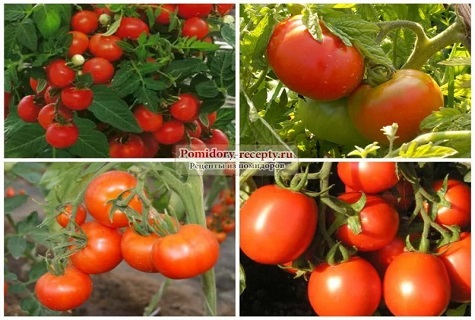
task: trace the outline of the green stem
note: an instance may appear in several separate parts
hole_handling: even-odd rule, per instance
[[[144,316],[153,316],[157,314],[158,314],[158,304],[160,301],[166,289],[170,284],[171,280],[167,278],[165,278],[165,280],[160,287],[160,288],[155,294],[152,298],[149,304],[144,310]]]
[[[265,79],[267,75],[268,71],[268,66],[266,66],[261,72],[256,82],[249,88],[248,93],[251,97],[254,93],[259,87]]]

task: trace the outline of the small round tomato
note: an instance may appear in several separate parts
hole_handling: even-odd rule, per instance
[[[170,106],[170,112],[173,117],[177,120],[184,122],[193,122],[197,117],[199,113],[200,106],[200,102],[197,97],[192,94],[187,93],[179,94],[179,100],[174,103]]]
[[[224,232],[228,233],[234,231],[235,229],[235,220],[232,218],[226,218],[228,219],[223,220],[221,225]]]
[[[372,251],[381,249],[390,243],[396,235],[399,227],[399,216],[396,210],[380,197],[372,195],[366,195],[366,202],[363,208],[358,214],[361,227],[361,231],[358,233],[353,232],[348,223],[346,223],[339,227],[336,233],[336,237],[345,244],[356,247],[360,251]],[[337,198],[349,204],[355,204],[361,197],[362,193],[344,193]]]
[[[137,179],[132,175],[126,172],[120,171],[109,171],[98,176],[91,181],[86,189],[84,201],[87,209],[94,218],[102,224],[109,227],[118,228],[128,226],[128,221],[127,217],[120,208],[115,209],[111,215],[112,205],[111,201],[117,198],[124,199],[130,194],[129,190],[135,188],[137,184]],[[128,207],[133,209],[139,213],[142,213],[142,204],[137,194],[128,202]]]
[[[186,129],[186,133],[191,137],[200,138],[202,131],[202,129],[198,121],[196,120],[192,122],[190,126],[189,124]]]
[[[148,132],[144,132],[138,135],[140,136],[140,137],[144,143],[145,149],[144,153],[143,158],[154,158],[157,154],[159,150],[159,144],[157,140],[155,138],[152,133]]]
[[[162,4],[164,5],[160,5],[160,13],[156,18],[156,20],[155,20],[157,24],[167,25],[170,24],[170,13],[174,12],[176,8],[177,7],[173,4]]]
[[[77,54],[83,54],[88,49],[89,45],[89,40],[86,34],[83,33],[79,31],[70,31],[70,34],[72,34],[72,41],[70,46],[68,50],[68,56],[71,57]]]
[[[106,14],[110,16],[112,14],[110,9],[105,5],[100,6],[98,5],[94,5],[94,11],[99,18],[102,14]]]
[[[403,239],[398,236],[396,236],[391,242],[382,248],[375,251],[365,252],[363,257],[369,261],[375,268],[383,280],[383,278],[387,268],[392,261],[399,255],[403,253],[405,249],[405,243]]]
[[[152,248],[154,244],[160,237],[156,234],[151,234],[146,236],[138,234],[132,228],[127,228],[122,237],[121,246],[121,250],[123,258],[128,265],[137,270],[145,272],[158,272],[154,266],[152,262]]]
[[[84,64],[82,69],[83,73],[91,73],[95,85],[96,84],[105,84],[109,83],[112,79],[114,75],[115,70],[113,65],[107,60],[103,58],[96,58],[98,57],[87,60]]]
[[[17,108],[17,111],[19,118],[26,122],[37,122],[39,112],[41,111],[42,105],[39,104],[35,102],[35,95],[30,95],[23,97],[20,101]]]
[[[213,232],[219,244],[220,243],[221,243],[225,241],[227,237],[227,236],[226,232],[214,230]]]
[[[282,264],[295,259],[303,253],[309,246],[316,230],[318,210],[314,200],[304,194],[281,188],[275,185],[267,185],[256,190],[241,207],[240,216],[240,248],[248,257],[260,263],[267,264]]]
[[[95,12],[87,10],[81,10],[74,14],[71,20],[71,24],[72,30],[83,32],[84,34],[88,34],[92,33],[96,31],[99,25],[98,20],[98,16]]]
[[[210,129],[210,132],[211,136],[207,139],[203,140],[207,145],[209,149],[215,148],[222,151],[227,150],[229,146],[229,141],[227,135],[222,131],[218,129]]]
[[[65,311],[79,307],[88,300],[92,292],[93,284],[90,276],[72,267],[67,267],[63,275],[56,276],[50,273],[46,273],[41,276],[36,283],[35,288],[35,294],[39,302],[44,306],[52,310],[59,311]]]
[[[147,35],[150,33],[148,25],[139,18],[129,17],[123,17],[117,31],[113,34],[121,39],[128,39],[137,40],[139,36],[143,33]]]
[[[216,4],[216,11],[222,16],[229,14],[230,11],[234,8],[234,4]]]
[[[444,196],[445,200],[449,203],[450,207],[447,207],[442,204],[439,205],[436,216],[435,221],[440,224],[449,226],[456,225],[462,228],[469,227],[471,222],[471,190],[466,184],[459,180],[449,179],[447,183],[447,190]],[[435,191],[440,191],[443,185],[443,180],[439,180],[434,182],[432,186]]]
[[[134,116],[142,130],[148,132],[153,132],[159,130],[163,123],[163,118],[161,114],[152,111],[142,104],[135,107],[133,112]]]
[[[234,192],[229,189],[225,189],[221,191],[218,196],[219,200],[227,205],[234,205],[235,203],[235,199]]]
[[[201,139],[193,137],[190,137],[189,142],[190,149],[194,151],[201,151],[206,150],[208,147]]]
[[[103,225],[96,221],[83,223],[80,228],[86,237],[87,243],[85,247],[77,251],[71,255],[70,259],[73,265],[79,270],[88,274],[99,274],[107,272],[113,269],[122,261],[121,247],[121,242],[122,234],[119,230],[110,228]],[[75,250],[75,244],[70,249]]]
[[[182,36],[187,37],[195,37],[198,39],[202,39],[206,37],[208,35],[209,31],[209,27],[207,22],[202,19],[198,17],[193,17],[185,20],[185,21],[182,28]]]
[[[183,123],[175,120],[171,120],[164,123],[163,124],[158,131],[153,132],[155,138],[160,144],[171,145],[177,143],[182,140],[185,134],[185,128]]]
[[[47,105],[52,103],[55,104],[59,99],[60,98],[58,93],[61,91],[58,89],[56,89],[50,86],[47,86],[44,91],[44,99]]]
[[[213,8],[213,4],[179,4],[177,5],[178,11],[178,16],[184,19],[188,19],[194,17],[206,18],[211,12]]]
[[[73,211],[73,206],[70,204],[66,204],[60,211],[58,215],[57,214],[56,219],[59,225],[60,225],[64,228],[68,225]],[[74,220],[76,224],[81,225],[85,222],[87,215],[86,208],[82,205],[78,205],[76,211],[76,215]]]
[[[399,179],[397,174],[396,163],[392,162],[340,162],[337,166],[337,172],[339,177],[345,185],[358,192],[371,193],[373,194],[382,192],[396,185]]]
[[[152,253],[152,260],[155,267],[160,273],[169,278],[174,279],[184,279],[193,277],[212,269],[217,262],[219,254],[219,244],[214,234],[206,228],[196,224],[189,224],[181,227],[176,234],[170,234],[157,240],[153,246]]]
[[[384,292],[384,299],[389,310],[396,316],[437,316],[442,314],[446,309],[449,303],[451,290],[448,274],[443,262],[437,257],[430,254],[417,252],[408,252],[398,255],[389,266],[386,271],[383,284]]]
[[[61,105],[56,106],[53,102],[43,107],[40,111],[38,115],[38,121],[41,126],[46,130],[54,122],[62,122],[60,123],[71,121],[73,117],[72,111],[68,109]]]
[[[14,188],[10,186],[6,188],[5,193],[5,197],[14,197],[16,194],[16,192]]]
[[[451,285],[451,301],[462,303],[470,303],[471,299],[471,234],[468,232],[462,232],[459,240],[441,247],[437,251],[447,270]]]
[[[308,285],[308,295],[310,303],[315,312],[320,316],[370,316],[375,312],[379,304],[382,293],[381,281],[376,271],[370,263],[359,257],[352,257],[348,260],[332,266],[327,263],[323,263],[317,266],[311,274]]]
[[[60,149],[66,148],[70,147],[76,143],[79,137],[79,130],[74,123],[68,123],[64,124],[58,123],[52,123],[47,127],[45,137],[48,144],[55,148]]]
[[[109,141],[109,154],[111,158],[140,158],[144,156],[145,150],[145,145],[142,139],[138,135],[132,134],[119,134],[111,137]]]
[[[91,37],[89,44],[89,51],[96,57],[103,58],[110,62],[119,60],[122,56],[123,52],[122,48],[115,43],[121,40],[119,37],[114,35],[109,36],[105,36],[101,34],[96,34]]]
[[[93,98],[93,91],[88,88],[67,87],[62,89],[61,94],[61,100],[64,106],[72,110],[84,110],[88,108],[92,104]]]
[[[74,81],[75,75],[75,71],[66,65],[66,61],[62,59],[58,59],[51,62],[47,65],[45,69],[48,82],[53,88],[62,88],[70,85]]]

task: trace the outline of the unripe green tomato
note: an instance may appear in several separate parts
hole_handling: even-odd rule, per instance
[[[178,194],[172,191],[170,195],[170,197],[168,205],[168,209],[172,215],[172,216],[176,216],[176,217],[178,221],[182,221],[185,217],[185,208],[181,199],[178,195]]]
[[[85,60],[85,59],[81,54],[78,54],[74,55],[71,59],[72,63],[76,66],[80,66],[84,64]]]

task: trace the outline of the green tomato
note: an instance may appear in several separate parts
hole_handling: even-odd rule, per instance
[[[171,192],[168,205],[168,209],[173,217],[175,215],[178,221],[183,221],[185,217],[185,208],[182,201],[178,195],[178,194],[172,191]]]

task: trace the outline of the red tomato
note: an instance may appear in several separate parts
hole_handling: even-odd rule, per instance
[[[129,134],[121,134],[112,136],[109,141],[109,154],[111,158],[140,158],[144,156],[145,150],[145,145],[142,139],[137,135],[127,133]]]
[[[88,49],[89,45],[89,40],[86,34],[83,33],[78,31],[70,31],[70,34],[72,34],[72,42],[68,50],[68,56],[71,57],[75,55],[76,54],[83,54]]]
[[[337,37],[322,26],[323,38],[321,42],[314,39],[303,22],[301,14],[287,19],[276,25],[267,47],[267,59],[277,77],[290,89],[304,96],[317,100],[336,100],[348,95],[360,84],[364,74],[364,59],[355,47],[348,47]]]
[[[46,131],[50,125],[54,122],[61,122],[59,123],[71,121],[73,117],[72,111],[68,109],[61,105],[56,106],[53,102],[43,107],[40,111],[38,115],[38,122]]]
[[[197,97],[192,94],[187,93],[179,94],[179,100],[174,103],[170,106],[170,112],[173,117],[177,120],[184,122],[193,122],[197,117],[199,113],[200,106],[200,102]]]
[[[447,207],[442,204],[438,206],[437,214],[435,220],[438,223],[444,225],[457,225],[462,228],[466,228],[470,226],[471,220],[471,189],[464,182],[457,180],[449,179],[447,185],[447,190],[444,196],[445,200],[451,205]],[[443,180],[439,180],[434,182],[432,186],[435,191],[439,191],[443,185]]]
[[[112,79],[114,75],[114,71],[115,71],[114,67],[110,62],[103,58],[96,58],[98,57],[87,60],[84,64],[82,70],[85,73],[91,73],[95,85],[96,84],[105,84],[109,83]]]
[[[100,7],[96,5],[94,5],[94,11],[99,18],[102,14],[106,14],[110,16],[112,14],[110,10],[107,6],[102,6]]]
[[[453,243],[441,247],[436,251],[440,254],[439,257],[445,265],[451,284],[451,301],[462,303],[471,303],[471,234],[468,232],[462,232],[459,240]]]
[[[195,37],[198,39],[202,39],[206,37],[208,35],[209,31],[209,27],[206,21],[198,17],[193,17],[185,20],[185,21],[182,28],[182,36],[187,37]]]
[[[45,69],[48,82],[53,88],[62,88],[70,85],[74,81],[75,75],[75,71],[67,66],[65,60],[61,59],[58,59],[51,62],[47,65]]]
[[[199,138],[191,137],[189,140],[190,148],[191,150],[198,151],[202,151],[207,149],[208,148],[206,144],[200,139]]]
[[[282,264],[295,259],[303,253],[310,244],[316,230],[318,210],[314,200],[304,194],[281,188],[275,185],[267,185],[256,190],[243,205],[240,212],[240,247],[247,256],[257,262],[265,264]]]
[[[319,264],[311,274],[308,285],[308,295],[310,303],[315,312],[320,316],[370,316],[375,312],[379,304],[382,292],[381,281],[375,269],[368,262],[361,258],[357,257],[352,257],[346,261],[333,266],[326,263]]]
[[[73,15],[71,20],[71,24],[72,30],[80,31],[86,34],[90,34],[96,31],[99,25],[98,20],[98,16],[95,12],[87,10],[81,10]]]
[[[187,19],[192,17],[196,17],[205,18],[210,14],[213,8],[213,4],[179,4],[177,5],[178,9],[178,16],[182,18]]]
[[[160,10],[160,14],[156,17],[156,23],[164,25],[168,25],[170,22],[170,13],[171,13],[175,11],[176,7],[174,4],[164,4],[160,6],[161,12]]]
[[[215,148],[222,151],[227,150],[229,146],[229,142],[228,138],[225,133],[218,129],[210,129],[211,136],[207,139],[203,140],[207,145],[209,149]]]
[[[228,219],[223,220],[222,225],[221,225],[224,232],[228,233],[234,231],[235,229],[235,223],[234,219],[230,218],[226,218]]]
[[[89,49],[90,53],[96,57],[103,58],[110,62],[119,60],[122,56],[123,52],[122,48],[119,47],[116,42],[120,41],[119,37],[115,35],[108,36],[104,36],[100,34],[96,34],[91,37],[89,44]]]
[[[337,166],[337,172],[339,177],[345,185],[356,191],[360,191],[366,193],[380,193],[396,185],[399,179],[397,175],[396,163],[392,162],[340,162]]]
[[[405,243],[403,239],[398,236],[396,236],[391,242],[382,248],[378,250],[369,252],[365,252],[363,257],[369,261],[375,268],[379,274],[382,280],[387,268],[392,261],[399,255],[403,253],[405,249]]]
[[[58,91],[60,92],[61,91],[50,86],[47,86],[44,91],[44,99],[47,105],[52,103],[54,104],[59,100],[59,96]]]
[[[234,8],[234,4],[216,4],[216,11],[222,16],[229,14],[232,9]]]
[[[216,238],[219,244],[220,243],[221,243],[225,241],[227,237],[227,236],[226,232],[214,230],[215,231],[212,231]]]
[[[199,138],[200,138],[202,131],[202,129],[198,121],[196,120],[192,122],[191,125],[187,126],[186,131],[187,134],[192,137]]]
[[[114,35],[122,39],[128,39],[137,40],[139,36],[143,33],[147,35],[150,33],[148,25],[139,18],[129,17],[123,17],[121,21],[120,25]]]
[[[347,223],[338,228],[336,235],[337,238],[347,245],[356,247],[360,251],[372,251],[381,249],[390,243],[396,235],[399,227],[399,216],[396,210],[380,197],[372,195],[366,195],[366,203],[364,207],[359,213],[359,218],[361,226],[361,233],[354,233]],[[356,203],[361,197],[362,193],[346,193],[339,196],[338,198],[343,201],[350,204]]]
[[[219,254],[219,244],[214,234],[206,228],[195,224],[189,224],[181,227],[176,234],[170,234],[161,238],[153,244],[152,255],[153,263],[156,269],[165,276],[172,279],[181,279],[190,278],[198,275],[204,273],[214,267],[217,262]]]
[[[159,130],[163,123],[163,118],[161,114],[152,111],[142,104],[134,107],[134,116],[143,131],[152,132]]]
[[[140,137],[144,143],[145,148],[145,152],[144,153],[143,158],[154,158],[157,154],[159,150],[159,144],[152,133],[146,132],[139,134]]]
[[[17,111],[19,118],[26,122],[37,122],[39,112],[41,111],[42,105],[39,104],[35,102],[35,95],[30,95],[23,97],[20,101],[17,108]]]
[[[59,225],[60,225],[64,228],[68,225],[73,212],[72,210],[73,208],[71,204],[67,204],[61,209],[60,213],[56,216],[56,219]],[[79,205],[76,211],[76,215],[74,220],[78,225],[82,225],[85,221],[87,216],[87,213],[85,208],[83,205]]]
[[[10,186],[11,187],[7,187],[5,191],[5,197],[14,197],[16,194],[16,192],[14,188]]]
[[[121,242],[122,234],[119,230],[110,228],[103,225],[96,221],[92,221],[81,224],[81,229],[87,239],[87,243],[85,247],[71,255],[70,260],[77,269],[88,274],[99,274],[107,272],[113,269],[122,261],[121,246]],[[76,246],[72,246],[73,251]]]
[[[86,190],[84,199],[86,207],[89,212],[97,221],[106,226],[116,228],[128,226],[128,219],[121,209],[117,209],[110,215],[112,204],[110,201],[119,197],[124,200],[130,194],[129,190],[136,187],[137,183],[137,179],[132,175],[126,172],[120,171],[109,171],[98,176],[90,182]],[[142,204],[138,196],[134,196],[127,206],[140,213],[142,212]]]
[[[92,104],[93,98],[93,91],[88,88],[67,87],[62,89],[61,94],[61,100],[64,106],[72,110],[84,110],[88,108]]]
[[[183,123],[175,120],[171,120],[164,123],[163,124],[158,131],[154,132],[155,139],[161,144],[169,145],[177,143],[184,137],[185,133],[185,128]]]
[[[233,191],[232,191],[228,189],[224,189],[219,193],[218,197],[220,201],[228,205],[234,205],[235,203],[235,199]]]
[[[450,281],[445,267],[442,261],[437,257],[430,254],[417,252],[408,252],[398,255],[389,266],[386,272],[383,285],[384,291],[384,298],[387,306],[392,313],[397,316],[437,316],[442,314],[446,309],[449,303],[450,297]]]
[[[36,283],[35,288],[35,293],[38,300],[42,305],[52,310],[59,311],[65,311],[79,307],[88,300],[92,292],[93,284],[90,276],[72,267],[67,267],[63,275],[56,276],[50,273],[46,273],[41,276]]]
[[[58,123],[52,123],[47,127],[45,137],[48,144],[55,148],[60,149],[66,148],[70,147],[76,143],[79,137],[79,130],[74,123],[68,123],[64,124]]]
[[[154,266],[152,262],[152,248],[154,244],[160,237],[156,234],[151,234],[147,236],[144,236],[137,233],[131,228],[127,228],[122,237],[121,246],[121,250],[123,258],[131,267],[137,270],[145,272],[158,272]]]

